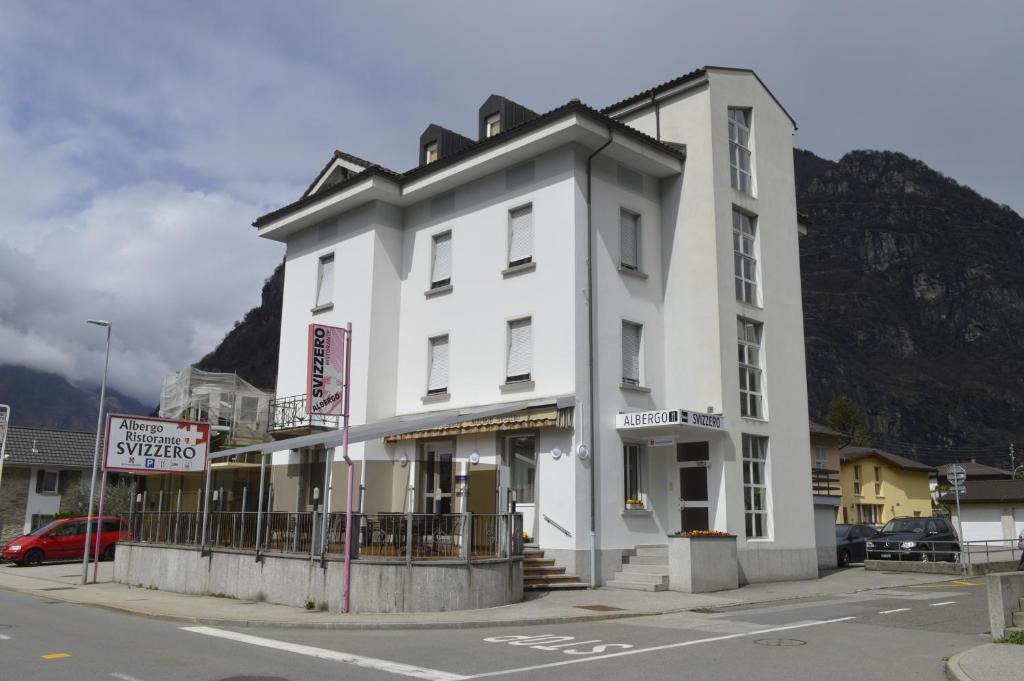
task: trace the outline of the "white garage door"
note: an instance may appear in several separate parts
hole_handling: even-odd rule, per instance
[[[996,540],[1005,539],[1001,519],[1001,510],[997,507],[964,507],[961,522],[965,541]]]

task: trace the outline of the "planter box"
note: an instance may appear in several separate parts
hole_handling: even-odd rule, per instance
[[[738,588],[738,563],[735,537],[690,537],[668,536],[669,590],[690,593],[700,593],[726,590]]]

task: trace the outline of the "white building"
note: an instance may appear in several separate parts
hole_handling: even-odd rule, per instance
[[[301,199],[255,221],[259,236],[287,244],[277,400],[300,400],[306,390],[307,324],[353,326],[352,424],[380,424],[385,437],[357,442],[349,449],[365,487],[363,511],[490,512],[504,508],[511,488],[530,537],[567,569],[589,580],[593,545],[599,583],[608,583],[635,546],[665,545],[667,533],[710,528],[737,534],[741,582],[816,576],[801,297],[792,153],[794,122],[756,75],[750,70],[705,67],[598,111],[575,100],[541,115],[496,95],[481,106],[477,140],[431,125],[420,138],[420,166],[401,175],[338,151]],[[276,452],[274,466],[275,500],[288,485],[314,487],[321,453],[306,448]],[[276,427],[295,436],[319,425],[299,420]],[[331,509],[344,509],[345,485],[334,483]],[[409,416],[429,413],[439,416],[410,433]]]

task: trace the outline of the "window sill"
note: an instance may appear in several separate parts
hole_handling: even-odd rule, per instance
[[[532,380],[508,382],[499,385],[499,389],[502,393],[525,392],[531,391],[535,389],[535,382]]]
[[[742,308],[752,311],[763,312],[764,310],[764,306],[759,304],[752,303],[737,299],[737,304]]]
[[[627,384],[629,383],[621,383],[619,387],[622,390],[643,393],[651,394],[651,388],[646,386]]]
[[[331,303],[328,303],[311,308],[311,314],[315,315],[333,310],[335,304]]]
[[[747,416],[740,416],[744,421],[763,424],[767,424],[769,423],[768,419],[764,418]]]
[[[57,491],[42,491],[37,493],[38,495],[43,496],[47,496],[51,497],[55,496],[59,496],[59,492]]]
[[[430,298],[450,293],[453,291],[453,285],[447,284],[448,285],[440,286],[435,288],[431,288],[425,291],[423,295],[427,298]]]
[[[532,261],[530,262],[510,266],[500,272],[504,278],[506,278],[520,274],[534,271],[536,268],[536,263]]]
[[[771,543],[774,541],[773,538],[767,537],[746,537],[746,543]]]
[[[643,280],[647,280],[650,276],[644,272],[637,269],[626,267],[620,264],[618,268],[619,273],[633,277]]]
[[[653,515],[653,509],[624,509],[620,512],[622,516],[631,517],[649,517]]]
[[[424,404],[443,402],[450,400],[450,394],[446,391],[444,392],[429,394],[421,397],[421,402]]]

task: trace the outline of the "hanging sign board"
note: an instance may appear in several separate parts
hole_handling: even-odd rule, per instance
[[[662,410],[620,413],[616,415],[616,430],[636,429],[666,426],[686,426],[719,431],[725,428],[724,417],[720,414],[711,414],[678,409]]]
[[[106,426],[103,463],[106,470],[139,473],[190,473],[206,471],[208,459],[210,436],[210,424],[149,417],[109,414]]]
[[[345,353],[345,339],[346,329],[310,323],[308,335],[308,359],[306,409],[309,414],[332,416],[342,416],[344,403]]]

